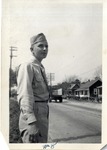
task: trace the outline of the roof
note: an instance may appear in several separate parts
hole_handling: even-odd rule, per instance
[[[70,90],[74,88],[76,84],[71,84],[71,86],[67,89],[71,89]]]
[[[102,86],[98,86],[97,88],[102,88]]]
[[[75,83],[76,84],[71,84],[69,88],[68,89],[70,90],[77,89],[76,85],[77,86],[79,87],[79,85]]]
[[[99,81],[103,82],[99,79],[94,79],[96,80],[92,80],[80,85],[80,88],[75,91],[86,90],[90,89],[88,88],[90,87],[95,83],[98,81]]]

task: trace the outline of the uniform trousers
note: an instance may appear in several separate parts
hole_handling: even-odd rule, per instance
[[[34,112],[36,119],[37,119],[36,124],[39,129],[39,133],[40,133],[37,138],[38,138],[37,140],[38,142],[36,143],[47,143],[48,141],[48,133],[49,117],[49,107],[47,102],[34,102]],[[29,140],[29,133],[27,129],[28,124],[27,123],[23,113],[21,112],[19,120],[19,127],[23,143],[32,143]]]

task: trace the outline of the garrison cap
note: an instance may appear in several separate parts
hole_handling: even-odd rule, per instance
[[[35,36],[31,37],[30,41],[31,45],[33,45],[39,42],[41,42],[46,41],[47,42],[46,38],[44,34],[42,33],[39,34]]]

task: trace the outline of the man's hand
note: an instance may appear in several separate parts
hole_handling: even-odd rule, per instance
[[[39,142],[38,139],[39,141],[39,137],[40,135],[39,130],[35,122],[28,125],[29,141],[32,143],[38,143]]]

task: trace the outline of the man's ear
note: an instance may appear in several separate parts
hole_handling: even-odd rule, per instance
[[[31,47],[30,49],[32,53],[33,49],[33,48]]]

